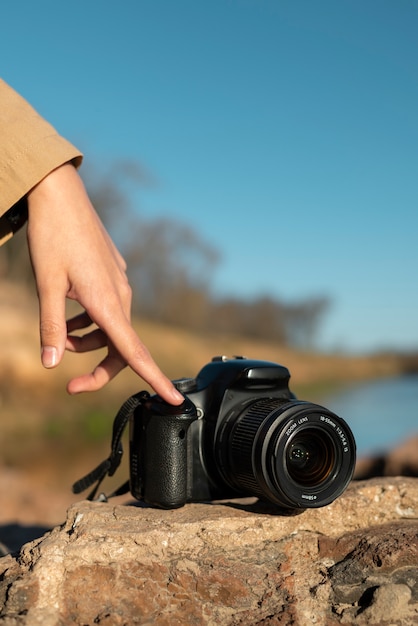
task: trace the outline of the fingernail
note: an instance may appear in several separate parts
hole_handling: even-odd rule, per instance
[[[184,397],[178,390],[174,388],[172,392],[172,397],[174,402],[175,401],[177,403],[181,403],[184,401]]]
[[[58,356],[58,352],[56,348],[48,346],[44,346],[41,351],[41,355],[42,363],[45,368],[50,368],[54,367],[57,363]]]

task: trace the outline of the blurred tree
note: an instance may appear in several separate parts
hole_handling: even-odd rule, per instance
[[[283,303],[268,297],[262,297],[247,301],[236,299],[227,299],[220,302],[214,306],[214,313],[211,317],[214,329],[227,332],[234,328],[234,332],[247,336],[257,338],[268,338],[281,343],[287,344],[285,321],[285,317],[286,309]]]
[[[310,298],[288,306],[286,312],[286,319],[285,323],[287,335],[288,345],[310,348],[314,347],[320,325],[323,321],[324,316],[331,306],[331,301],[328,297],[322,296]]]
[[[131,281],[140,300],[137,304],[139,310],[157,319],[173,323],[180,323],[193,328],[203,328],[206,322],[206,312],[209,302],[211,272],[218,259],[218,253],[208,245],[190,228],[168,218],[163,218],[150,222],[139,221],[131,234],[130,240],[124,249],[124,255],[130,268]]]
[[[129,194],[131,185],[154,185],[155,181],[146,170],[138,164],[124,160],[112,168],[111,176],[107,173],[100,175],[87,171],[86,184],[90,197],[106,227],[119,247],[128,265],[128,273],[134,294],[133,311],[157,320],[185,325],[191,328],[201,328],[205,326],[209,300],[211,272],[219,259],[219,253],[206,243],[188,226],[170,218],[145,219],[138,210],[133,208]]]
[[[227,299],[211,305],[213,312],[210,318],[210,328],[230,333],[232,329],[237,333],[250,337],[273,340],[286,345],[304,348],[313,348],[318,330],[325,313],[330,305],[330,300],[324,297],[309,298],[294,305],[266,296],[247,301],[236,299]]]

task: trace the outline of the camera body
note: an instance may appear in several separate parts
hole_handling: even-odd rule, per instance
[[[157,395],[145,396],[130,417],[130,491],[134,497],[151,505],[163,508],[177,508],[187,503],[255,496],[284,509],[295,509],[319,507],[330,503],[344,491],[353,476],[355,461],[355,441],[350,429],[343,419],[321,406],[296,399],[289,389],[289,372],[286,367],[272,362],[240,358],[214,357],[195,377],[173,381],[186,398],[181,406],[170,406]]]

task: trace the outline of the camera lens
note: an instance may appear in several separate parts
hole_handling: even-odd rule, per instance
[[[352,477],[355,465],[355,442],[351,431],[345,421],[323,407],[298,400],[264,398],[240,407],[236,407],[227,414],[218,431],[215,443],[219,471],[226,482],[238,493],[245,495],[254,495],[270,501],[284,508],[298,508],[319,507],[330,503],[344,491]]]
[[[307,427],[294,437],[289,444],[286,455],[286,465],[287,471],[291,479],[302,486],[312,486],[319,485],[329,477],[335,465],[336,454],[335,447],[332,440],[325,431],[321,433],[316,430]]]

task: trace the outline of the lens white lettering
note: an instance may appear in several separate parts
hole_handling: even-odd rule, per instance
[[[329,417],[321,415],[320,418],[320,420],[328,424],[334,428],[336,428],[336,425]]]
[[[293,422],[290,427],[286,430],[286,435],[289,436],[297,426],[298,425],[294,422]]]
[[[344,453],[349,452],[349,445],[344,431],[332,421],[329,417],[321,415],[320,418],[321,421],[324,422],[334,428],[336,432],[340,438],[341,439],[342,447]]]

